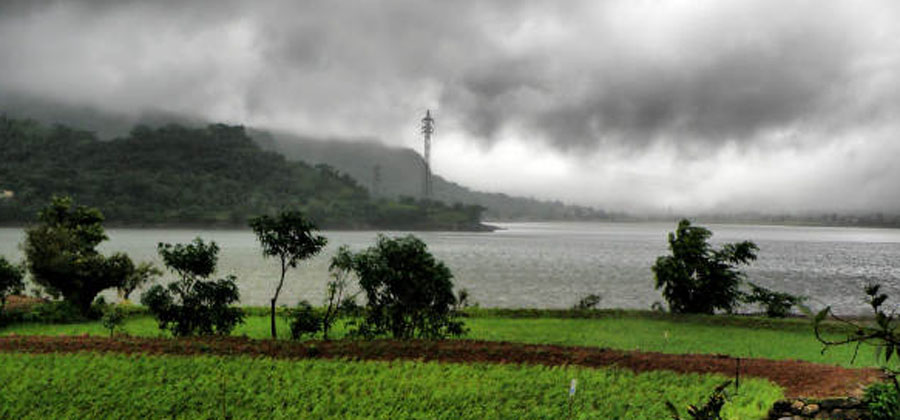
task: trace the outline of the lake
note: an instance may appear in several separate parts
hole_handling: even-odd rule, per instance
[[[486,307],[566,308],[590,293],[602,295],[601,307],[648,309],[655,301],[664,301],[654,286],[651,266],[657,257],[667,252],[666,234],[674,229],[674,223],[549,223],[498,223],[502,230],[489,233],[443,232],[416,232],[428,245],[433,254],[452,270],[456,287],[468,289],[473,300]],[[831,305],[837,313],[851,314],[866,313],[862,287],[869,282],[880,282],[892,298],[900,301],[900,230],[832,227],[809,227],[711,224],[706,226],[714,232],[713,243],[753,240],[760,248],[759,259],[746,269],[749,281],[773,289],[812,297],[808,305],[815,308]],[[217,242],[220,248],[218,275],[235,274],[241,288],[242,304],[266,306],[273,293],[279,273],[277,260],[264,260],[254,235],[248,230],[116,229],[108,229],[109,240],[101,246],[103,252],[124,251],[136,261],[150,260],[162,266],[156,251],[156,242],[187,243],[197,236]],[[278,303],[292,305],[302,298],[318,305],[323,299],[329,258],[340,245],[345,244],[355,251],[373,245],[377,231],[324,231],[330,246],[321,254],[290,272]],[[0,254],[18,261],[22,254],[18,247],[23,238],[23,230],[3,227],[0,231]],[[385,232],[389,235],[401,235],[405,232]],[[174,277],[167,272],[164,283]]]

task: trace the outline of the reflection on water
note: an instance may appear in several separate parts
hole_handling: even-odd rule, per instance
[[[600,307],[647,308],[662,297],[654,288],[651,267],[657,256],[666,253],[666,233],[674,229],[674,224],[646,223],[511,223],[499,225],[505,229],[493,233],[417,232],[434,254],[452,269],[457,287],[469,288],[473,300],[490,307],[569,307],[586,294],[599,293],[604,297]],[[811,296],[813,308],[831,304],[839,313],[860,313],[865,311],[861,287],[869,281],[880,281],[892,297],[900,302],[900,230],[884,229],[796,227],[741,225],[707,225],[714,233],[713,242],[728,242],[749,239],[760,245],[759,259],[747,270],[749,281],[778,290]],[[101,246],[105,252],[124,251],[137,261],[150,259],[161,265],[155,249],[157,242],[187,242],[198,236],[217,242],[221,246],[219,274],[234,274],[238,277],[244,304],[266,305],[274,290],[279,270],[277,262],[264,260],[252,231],[245,230],[111,229],[107,232],[112,239]],[[339,245],[346,244],[356,251],[375,243],[376,232],[328,231],[329,245],[324,253],[289,273],[279,303],[292,305],[302,298],[318,304],[323,298],[329,258]],[[20,259],[21,253],[17,246],[22,240],[22,229],[0,229],[0,255]]]

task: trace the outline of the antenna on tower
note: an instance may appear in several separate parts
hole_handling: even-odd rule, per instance
[[[426,116],[421,121],[421,131],[424,137],[424,177],[423,194],[424,198],[429,199],[432,197],[432,176],[430,162],[430,158],[431,136],[434,131],[434,119],[431,117],[430,110],[426,110]]]

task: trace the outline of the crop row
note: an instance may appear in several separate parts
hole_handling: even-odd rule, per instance
[[[228,418],[381,419],[546,419],[585,418],[658,419],[667,417],[664,402],[668,400],[680,406],[701,401],[724,378],[717,375],[676,374],[663,371],[635,374],[627,370],[483,364],[457,364],[409,361],[379,362],[354,362],[342,360],[303,360],[295,361],[242,357],[190,357],[96,354],[0,354],[0,418]],[[750,379],[742,382],[739,392],[732,396],[725,410],[731,418],[760,418],[782,390],[764,380]],[[568,389],[571,379],[577,379],[576,392],[570,403]]]

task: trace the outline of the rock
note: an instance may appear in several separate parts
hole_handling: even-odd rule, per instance
[[[791,411],[795,414],[800,414],[805,405],[805,403],[799,400],[797,400],[791,404]]]
[[[820,406],[817,404],[812,403],[814,404],[809,404],[802,408],[801,414],[805,415],[806,416],[811,416],[817,414],[820,410]]]

